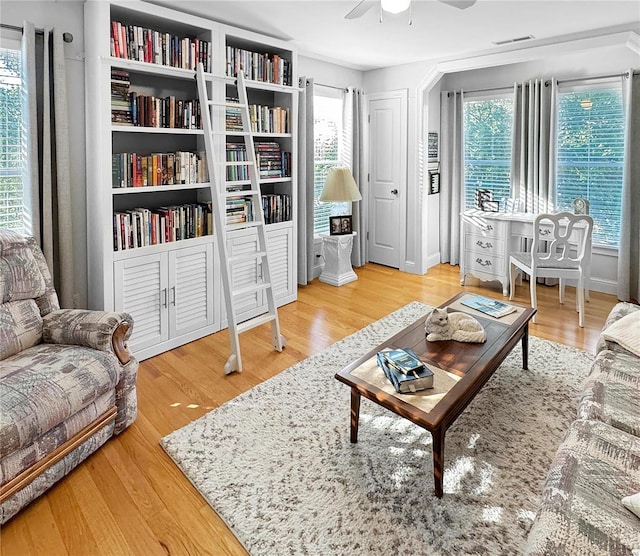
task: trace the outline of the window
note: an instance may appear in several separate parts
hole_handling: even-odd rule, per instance
[[[340,210],[346,203],[332,203],[322,202],[318,200],[323,188],[330,168],[344,164],[343,145],[343,106],[342,93],[338,90],[336,95],[329,96],[323,92],[314,94],[314,234],[329,233],[329,216],[334,213],[340,215]],[[341,211],[345,214],[349,209]]]
[[[499,200],[510,197],[510,175],[513,120],[513,101],[510,95],[464,99],[464,166],[465,208],[475,208],[475,192],[479,189],[487,189],[493,191],[493,200]]]
[[[578,197],[586,198],[590,204],[589,214],[594,218],[593,244],[617,247],[620,233],[621,203],[624,151],[624,123],[621,86],[617,84],[607,83],[596,86],[592,85],[560,90],[558,100],[557,163],[557,174],[556,209],[573,212],[573,200]]]
[[[1,121],[0,130],[0,227],[23,232],[23,189],[22,182],[23,158],[21,125],[22,127],[21,84],[21,50],[10,48],[0,48],[0,117]]]

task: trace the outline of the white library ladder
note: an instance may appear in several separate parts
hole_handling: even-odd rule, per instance
[[[274,349],[281,352],[287,342],[281,333],[271,278],[264,217],[258,178],[259,169],[257,164],[246,89],[243,72],[238,72],[237,87],[239,102],[223,101],[219,102],[208,99],[207,82],[217,78],[210,75],[205,76],[203,65],[199,63],[197,69],[196,76],[203,123],[215,234],[221,266],[221,273],[228,325],[231,353],[224,367],[226,374],[242,370],[239,334],[263,324],[270,323]],[[216,169],[214,139],[215,134],[224,136],[228,134],[241,137],[246,151],[246,161],[227,161],[225,157],[220,185],[216,183]],[[257,233],[257,250],[229,258],[227,244],[227,231],[255,228]],[[261,263],[262,282],[234,289],[232,270],[234,263],[252,261]],[[241,297],[263,291],[266,298],[266,312],[239,323],[236,306]],[[242,132],[226,130],[225,112],[222,115],[222,132],[213,131],[212,122],[216,109],[225,110],[230,107],[240,114],[242,122]],[[226,169],[232,166],[247,168],[250,184],[249,189],[229,190],[226,185]],[[237,202],[246,207],[251,217],[244,222],[227,223],[227,204]]]

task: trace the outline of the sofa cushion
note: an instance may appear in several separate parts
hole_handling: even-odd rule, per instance
[[[0,230],[0,302],[5,303],[11,301],[34,299],[43,295],[46,290],[46,284],[32,251],[26,239],[13,232],[5,230]]]
[[[640,357],[640,311],[634,311],[613,323],[604,330],[602,334],[603,338],[607,341],[616,343],[638,357]]]
[[[624,353],[608,350],[600,352],[594,361],[591,371],[586,380],[584,390],[578,406],[578,418],[602,421],[636,436],[640,437],[640,361],[637,357]]]
[[[51,429],[93,402],[106,391],[114,389],[119,380],[120,367],[116,358],[111,354],[79,346],[39,344],[4,360],[0,368],[0,378],[2,385],[0,392],[0,457],[4,457],[28,445]]]
[[[43,320],[35,300],[31,299],[9,302],[0,305],[0,361],[10,356],[18,353],[41,342],[43,331]]]
[[[584,556],[630,554],[632,549],[640,546],[640,523],[637,517],[622,505],[621,498],[640,490],[640,439],[599,421],[577,420],[572,423],[554,458],[544,486],[540,508],[530,531],[525,548],[526,555],[574,554]]]
[[[626,302],[620,302],[615,305],[610,312],[604,325],[603,330],[607,329],[614,323],[628,315],[635,312],[640,311],[640,306]],[[596,353],[603,350],[608,349],[616,351],[627,352],[624,348],[613,342],[606,340],[601,334],[596,347]]]

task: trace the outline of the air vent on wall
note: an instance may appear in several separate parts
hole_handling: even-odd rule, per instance
[[[524,41],[529,40],[534,38],[533,35],[526,35],[528,36],[524,36],[500,41],[496,41],[491,44],[493,44],[498,46],[508,44]]]

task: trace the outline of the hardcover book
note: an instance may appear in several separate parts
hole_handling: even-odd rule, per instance
[[[386,377],[392,384],[398,393],[413,393],[426,389],[433,388],[434,377],[433,372],[421,363],[420,367],[415,369],[408,374],[401,372],[394,366],[390,364],[386,356],[391,350],[383,350],[377,354],[378,366],[382,369]],[[411,356],[415,357],[415,353],[411,352]]]

